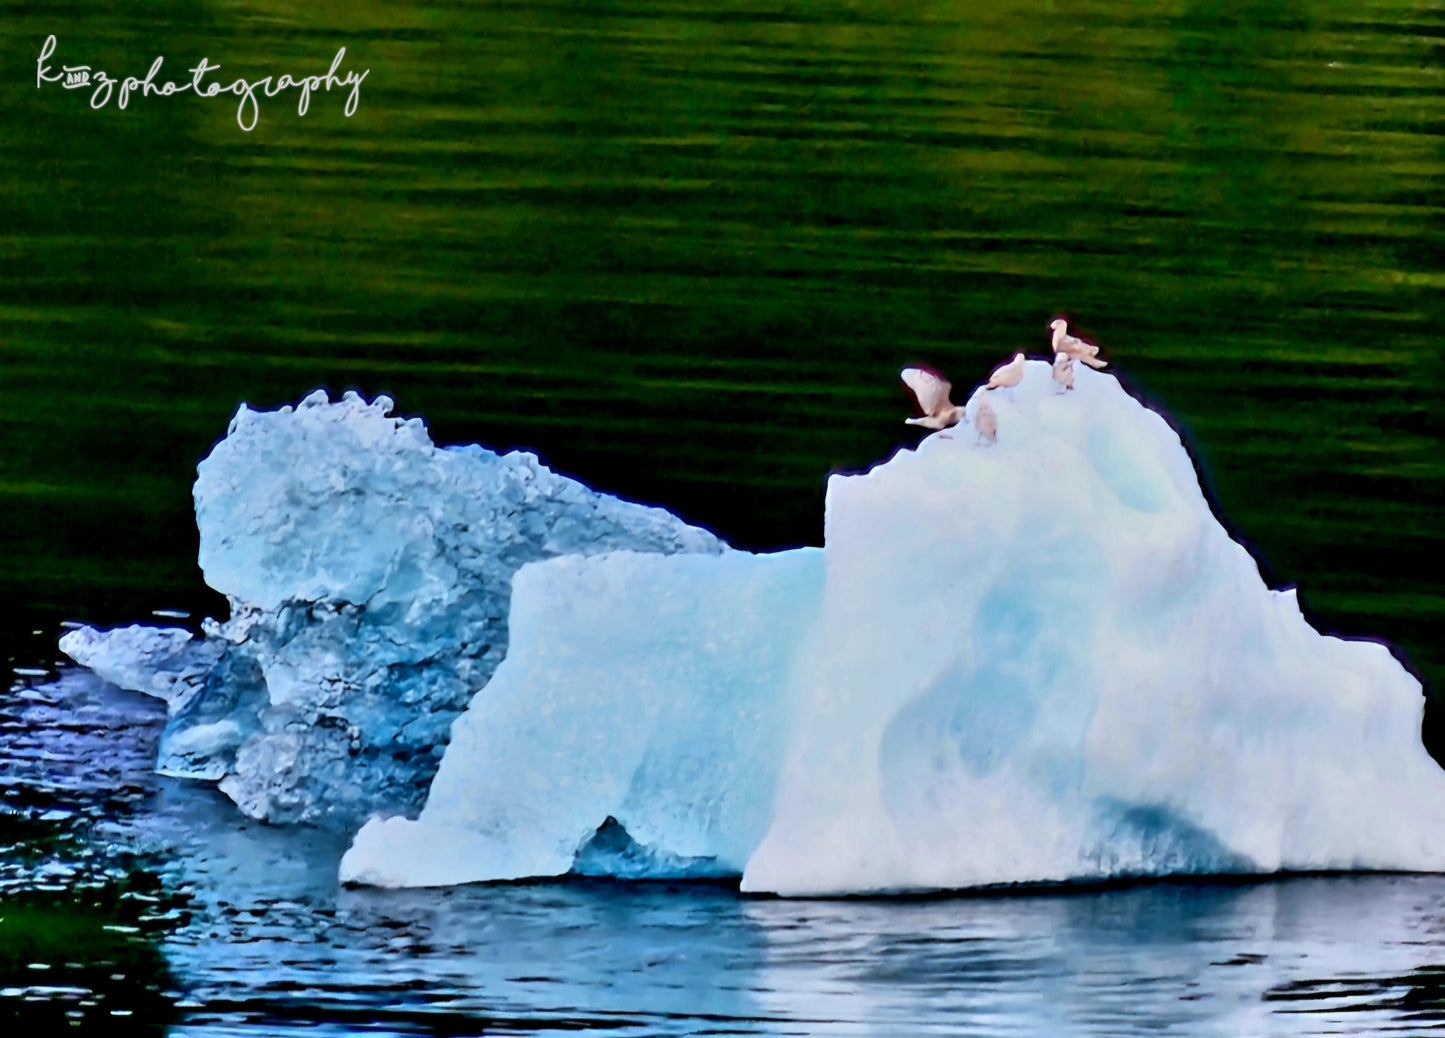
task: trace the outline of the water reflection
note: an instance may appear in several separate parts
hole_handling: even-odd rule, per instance
[[[72,12],[4,4],[10,36],[39,45],[49,33],[105,68],[204,54],[250,75],[295,68],[340,46],[372,73],[359,114],[265,110],[253,135],[237,132],[229,107],[180,101],[92,112],[77,93],[34,91],[23,74],[0,81],[0,195],[6,220],[0,271],[4,655],[48,665],[55,646],[13,603],[115,621],[142,617],[158,601],[214,613],[195,567],[193,471],[241,397],[260,407],[292,401],[317,384],[390,392],[442,440],[528,445],[598,485],[671,508],[756,547],[818,540],[824,474],[884,457],[900,442],[899,364],[922,359],[964,374],[1045,342],[1047,320],[1065,308],[1194,433],[1228,514],[1340,629],[1393,636],[1437,668],[1445,598],[1422,558],[1438,552],[1441,421],[1438,4],[1429,0],[1185,0],[1149,5],[1086,0],[643,3],[634,1],[319,5],[150,0]],[[160,705],[89,686],[72,675],[0,702],[0,1008],[29,1032],[161,1033],[204,1035],[541,1033],[1078,1034],[1288,1034],[1441,1030],[1443,883],[1436,878],[1303,879],[1245,887],[1169,885],[1065,896],[816,904],[745,900],[725,890],[575,883],[396,894],[336,890],[334,839],[243,824],[216,792],[150,774]],[[709,407],[680,414],[676,401],[704,395]]]
[[[184,894],[166,888],[137,845],[107,846],[121,832],[115,821],[140,811],[156,785],[149,771],[163,708],[88,680],[29,688],[22,682],[0,698],[0,1015],[11,1023],[10,1033],[31,1035],[86,1032],[120,1036],[162,1036],[175,1016],[176,985],[157,937],[189,922]]]
[[[1036,1035],[1394,1033],[1445,1029],[1445,877],[1362,876],[1297,878],[1257,884],[1169,883],[1067,893],[806,902],[745,898],[724,886],[586,881],[395,891],[338,889],[334,876],[344,843],[331,834],[245,823],[225,798],[205,785],[158,778],[148,768],[164,707],[71,670],[57,684],[13,690],[0,700],[0,775],[6,839],[0,917],[0,1007],[35,1030],[267,1038],[323,1032],[398,1035],[538,1034],[580,1030],[601,1034]]]
[[[981,897],[904,903],[870,902],[798,906],[787,902],[750,903],[749,912],[767,932],[772,949],[763,973],[771,1010],[779,1015],[838,1021],[840,1010],[866,1008],[867,1033],[1048,1034],[1071,1035],[1158,1033],[1187,1035],[1306,1034],[1335,1029],[1344,1019],[1351,1034],[1381,1033],[1397,1026],[1405,1000],[1378,997],[1383,992],[1414,989],[1434,978],[1427,964],[1445,951],[1438,938],[1421,947],[1411,936],[1445,901],[1445,884],[1435,877],[1293,879],[1254,885],[1165,884],[1066,896]],[[1420,1011],[1430,996],[1418,994],[1410,1007],[1413,1026],[1445,1020]],[[1341,980],[1362,969],[1372,978],[1361,983]],[[1280,1001],[1305,1000],[1282,1015]],[[1378,979],[1397,970],[1401,979]]]

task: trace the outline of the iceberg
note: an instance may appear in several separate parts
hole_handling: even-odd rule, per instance
[[[523,567],[513,580],[510,656],[452,727],[451,742],[418,821],[396,818],[366,826],[342,868],[344,880],[391,886],[555,876],[572,871],[575,864],[615,859],[614,869],[628,875],[738,875],[765,832],[774,792],[796,719],[786,696],[797,643],[805,637],[822,594],[822,551],[806,548],[767,557],[734,550],[719,556],[665,556],[620,552],[589,558],[566,557]],[[614,841],[592,840],[611,819]]]
[[[718,538],[663,511],[599,493],[546,469],[534,455],[519,451],[499,455],[480,446],[435,447],[420,420],[392,418],[392,400],[348,393],[335,404],[320,390],[293,407],[263,413],[240,406],[225,436],[199,466],[194,492],[203,576],[230,600],[231,619],[206,622],[204,639],[176,629],[74,630],[61,641],[62,650],[118,685],[168,699],[171,716],[160,745],[161,773],[215,781],[249,815],[272,823],[309,822],[352,832],[374,811],[413,813],[419,809],[455,718],[507,654],[511,576],[528,561],[619,551],[719,554],[730,550]]]
[[[997,445],[982,444],[969,425],[931,436],[864,474],[832,476],[826,494],[825,547],[772,554],[652,555],[617,552],[522,565],[512,583],[509,651],[484,691],[459,715],[421,815],[371,819],[341,862],[343,881],[388,886],[435,885],[609,871],[625,876],[728,874],[746,890],[793,896],[881,893],[1176,874],[1375,869],[1445,871],[1445,775],[1422,747],[1423,689],[1381,644],[1323,636],[1306,622],[1293,591],[1268,589],[1252,556],[1214,519],[1179,435],[1109,375],[1079,368],[1074,392],[1057,393],[1048,364],[1031,360],[1013,397],[988,394],[998,415]],[[970,420],[985,390],[968,401]]]

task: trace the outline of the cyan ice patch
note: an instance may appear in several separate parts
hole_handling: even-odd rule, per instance
[[[421,807],[453,722],[506,654],[511,576],[527,562],[573,553],[587,555],[620,549],[715,554],[727,549],[716,537],[664,511],[604,495],[550,471],[528,452],[498,454],[477,445],[437,449],[419,419],[394,419],[387,397],[368,402],[351,392],[334,404],[319,390],[295,406],[263,413],[241,406],[224,437],[200,465],[195,490],[201,566],[209,584],[229,598],[233,617],[191,645],[188,633],[71,633],[62,645],[82,662],[133,687],[171,698],[179,680],[201,688],[196,701],[166,729],[161,767],[169,772],[214,778],[247,814],[273,822],[309,822],[352,831],[375,811],[414,813]],[[199,654],[204,665],[172,674]]]

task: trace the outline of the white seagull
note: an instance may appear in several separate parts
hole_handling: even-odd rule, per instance
[[[986,437],[990,443],[997,443],[997,415],[988,402],[986,398],[981,398],[975,414],[974,424],[979,434],[979,443]]]
[[[1057,391],[1061,393],[1075,389],[1074,374],[1074,359],[1066,353],[1061,351],[1055,355],[1052,370],[1052,378],[1061,388]]]
[[[1064,353],[1074,359],[1082,361],[1095,369],[1101,369],[1107,366],[1107,362],[1097,359],[1099,347],[1067,333],[1067,322],[1063,319],[1055,319],[1049,327],[1052,331],[1052,347],[1055,353]]]
[[[1025,358],[1023,353],[1018,353],[1011,361],[995,369],[991,375],[986,389],[991,390],[1002,388],[1007,388],[1011,389],[1019,384],[1022,380],[1025,368]]]
[[[917,367],[908,367],[901,372],[901,379],[914,395],[924,413],[924,417],[904,419],[905,424],[919,425],[929,429],[938,430],[946,429],[966,420],[964,408],[950,403],[951,384],[933,372]]]

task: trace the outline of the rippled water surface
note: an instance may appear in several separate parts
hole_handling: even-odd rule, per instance
[[[75,1023],[96,1033],[206,1036],[546,1034],[578,1030],[609,1035],[758,1034],[1194,1035],[1445,1034],[1445,877],[1371,876],[1296,878],[1249,884],[1169,883],[1118,889],[902,900],[793,901],[744,897],[722,886],[581,881],[394,892],[338,889],[334,877],[342,842],[311,830],[283,830],[246,823],[214,789],[153,776],[147,759],[163,720],[164,706],[71,671],[60,684],[11,691],[0,709],[0,776],[7,841],[0,914],[0,1019],[12,1013],[37,1035]]]
[[[441,441],[527,446],[596,486],[667,506],[749,548],[820,542],[826,473],[871,464],[912,441],[898,367],[929,361],[969,386],[1013,351],[1045,352],[1047,321],[1062,311],[1103,344],[1115,371],[1180,421],[1223,511],[1325,629],[1392,639],[1438,687],[1445,679],[1440,503],[1445,497],[1444,8],[1438,0],[525,0],[285,4],[269,0],[121,0],[103,5],[0,3],[0,640],[9,666],[51,669],[56,620],[139,621],[160,605],[223,613],[198,571],[190,482],[239,401],[272,408],[320,386],[390,393]],[[12,689],[0,705],[0,1029],[9,1034],[193,1035],[610,1033],[1411,1035],[1443,1031],[1445,879],[1360,877],[893,902],[794,903],[744,898],[724,888],[569,883],[397,894],[336,890],[334,838],[247,826],[215,791],[150,775],[160,706],[94,686],[72,671],[61,684]],[[341,45],[349,66],[371,69],[353,117],[323,94],[301,118],[284,98],[264,102],[254,132],[239,131],[231,104],[178,96],[92,110],[84,93],[33,85],[34,58],[53,32],[60,61],[142,76],[157,54],[178,74],[204,55],[234,76],[321,73]]]
[[[970,386],[1016,350],[1047,353],[1047,322],[1064,311],[1103,344],[1116,370],[1178,418],[1208,466],[1225,514],[1331,629],[1401,641],[1429,674],[1441,673],[1445,592],[1427,557],[1442,551],[1445,233],[1442,217],[1445,10],[1437,0],[667,0],[456,0],[296,4],[191,0],[36,5],[0,0],[6,73],[0,83],[0,478],[7,637],[39,626],[23,611],[120,622],[179,601],[201,613],[225,608],[201,586],[189,489],[195,468],[240,401],[275,407],[322,385],[393,394],[402,413],[423,415],[439,441],[528,446],[599,487],[670,507],[747,547],[819,543],[826,473],[873,464],[916,437],[898,368],[922,359]],[[319,73],[343,45],[346,69],[370,69],[354,116],[323,92],[302,118],[283,96],[264,102],[255,130],[241,133],[230,101],[150,97],[93,111],[84,92],[34,87],[34,58],[53,32],[57,60],[142,76],[157,55],[179,75],[205,55],[229,77]]]

